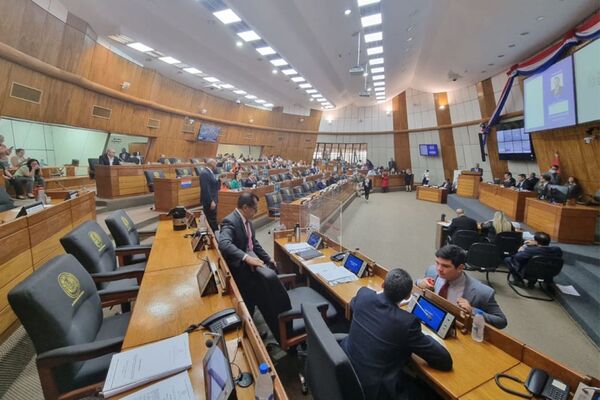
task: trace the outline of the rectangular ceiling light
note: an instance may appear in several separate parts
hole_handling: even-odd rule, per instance
[[[262,105],[269,108],[272,108],[274,106],[273,103],[266,103]]]
[[[384,103],[385,101],[385,99],[380,99],[382,100],[378,100],[377,103],[378,104]]]
[[[376,58],[374,59],[370,59],[369,61],[369,65],[380,65],[384,63],[384,58]]]
[[[358,6],[361,7],[372,4],[378,3],[381,1],[379,0],[357,0]]]
[[[204,77],[203,79],[211,83],[219,82],[219,79],[214,77]]]
[[[296,77],[292,77],[291,80],[294,82],[305,82],[305,78],[304,78],[300,76]]]
[[[243,90],[235,90],[234,93],[239,95],[243,95],[247,94],[247,92]]]
[[[379,25],[382,23],[382,18],[381,13],[375,13],[377,14],[373,14],[366,16],[362,17],[361,20],[362,27],[364,28],[372,26]]]
[[[375,82],[374,81],[373,86],[385,86],[385,82],[383,81],[377,81],[379,82]]]
[[[298,72],[294,69],[291,68],[289,69],[282,70],[282,73],[285,75],[296,75],[297,73]]]
[[[367,54],[370,55],[375,55],[383,53],[383,47],[381,46],[376,46],[378,47],[367,48]]]
[[[266,101],[261,99],[256,99],[255,102],[261,104],[266,103]]]
[[[221,88],[226,89],[233,89],[234,87],[233,85],[229,84],[224,84],[220,85]]]
[[[315,98],[321,98],[324,97],[320,94],[312,94],[312,97]]]
[[[385,91],[385,87],[375,87],[374,90],[376,92]]]
[[[230,9],[226,9],[213,13],[214,16],[219,19],[222,23],[227,24],[228,24],[241,21],[240,17],[236,14]]]
[[[327,100],[323,98],[319,98],[315,100],[318,102],[322,102],[321,103],[327,102]]]
[[[198,74],[202,73],[202,71],[197,69],[198,68],[191,67],[187,67],[189,68],[184,68],[184,71],[189,73],[192,74]]]
[[[382,40],[382,32],[376,32],[372,33],[366,34],[365,33],[364,38],[365,43],[369,43]]]
[[[241,38],[246,42],[249,42],[258,40],[262,39],[252,30],[248,30],[250,31],[238,32],[237,35]]]
[[[372,80],[374,81],[383,80],[385,79],[385,75],[381,74],[380,75],[376,75],[372,76]]]
[[[250,99],[256,99],[257,97],[257,96],[249,94],[245,96],[245,98]]]
[[[305,89],[310,88],[313,86],[309,83],[302,83],[298,85],[300,88]]]
[[[371,68],[371,73],[375,74],[379,73],[383,73],[384,71],[384,67],[374,67],[376,68]]]
[[[132,48],[141,52],[146,52],[153,51],[154,49],[140,42],[136,42],[126,45]]]
[[[256,49],[262,56],[270,55],[277,53],[269,46],[265,46],[267,47],[261,47]]]
[[[272,65],[279,67],[280,66],[284,66],[289,64],[283,59],[279,58],[280,59],[274,59],[269,61],[273,64]]]
[[[317,90],[315,89],[309,89],[305,91],[310,94],[315,93],[317,93]]]
[[[168,64],[178,64],[182,62],[172,57],[168,56],[164,57],[162,57],[158,59]]]

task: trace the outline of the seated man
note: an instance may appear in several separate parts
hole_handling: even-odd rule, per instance
[[[131,155],[127,150],[126,148],[122,148],[121,151],[120,155],[119,153],[119,158],[123,161],[127,161],[130,157]]]
[[[512,275],[516,282],[523,282],[523,270],[531,258],[535,256],[547,256],[562,258],[562,249],[557,246],[549,246],[551,240],[550,235],[544,232],[535,232],[533,240],[527,240],[517,253],[504,259],[511,272]]]
[[[506,172],[504,175],[504,179],[502,183],[503,186],[507,188],[512,187],[514,187],[516,183],[515,179],[513,177],[511,172]]]
[[[107,148],[106,152],[105,154],[100,156],[99,159],[99,164],[102,165],[106,165],[110,166],[117,165],[121,165],[120,159],[119,158],[115,156],[116,152],[114,148]]]
[[[525,186],[526,182],[526,175],[524,174],[518,174],[514,188],[518,190],[526,190]]]
[[[525,181],[522,187],[525,190],[527,190],[531,191],[535,190],[535,186],[538,184],[539,180],[537,177],[535,172],[531,172],[529,176]]]
[[[550,195],[550,190],[551,178],[548,174],[544,174],[537,189],[538,197],[541,200],[548,200],[548,199]]]
[[[495,299],[495,293],[492,288],[471,277],[464,272],[466,256],[466,252],[458,246],[452,245],[446,245],[437,250],[435,254],[436,260],[435,266],[431,266],[426,270],[425,278],[417,281],[417,286],[423,289],[429,289],[473,315],[477,309],[482,311],[486,322],[500,329],[507,327],[507,319]]]
[[[413,286],[411,276],[405,271],[396,267],[388,272],[383,284],[383,292],[379,294],[365,286],[361,288],[351,302],[353,317],[348,335],[340,344],[350,360],[356,372],[365,394],[365,398],[371,400],[412,399],[423,399],[430,398],[416,384],[414,380],[402,371],[409,362],[413,353],[425,360],[432,368],[449,371],[452,367],[452,358],[446,349],[434,340],[422,333],[420,322],[415,316],[400,308],[398,303],[409,298]]]
[[[460,208],[456,210],[457,217],[453,218],[450,224],[447,228],[449,240],[456,231],[463,230],[478,231],[477,221],[476,220],[465,215],[464,210]]]

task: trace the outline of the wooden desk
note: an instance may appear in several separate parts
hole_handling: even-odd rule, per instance
[[[499,388],[493,379],[480,386],[460,397],[460,400],[495,400],[505,398],[510,395]],[[520,363],[504,372],[507,374],[514,376],[524,381],[527,377],[532,368],[523,363]],[[525,392],[523,385],[508,379],[503,379],[502,383],[507,387],[518,392]]]
[[[389,185],[388,187],[390,190],[404,188],[405,186],[405,180],[404,175],[396,174],[389,174]],[[378,175],[373,177],[373,189],[379,188],[380,190],[381,186],[382,176]]]
[[[156,211],[168,211],[177,206],[193,207],[200,205],[200,184],[199,177],[194,176],[189,177],[175,178],[154,178],[154,199]],[[181,182],[189,182],[191,186],[183,188]]]
[[[477,198],[479,195],[479,187],[482,174],[478,172],[466,171],[462,171],[458,178],[457,195],[462,197]]]
[[[525,208],[525,203],[527,198],[533,198],[537,197],[537,193],[530,191],[518,191],[510,188],[506,188],[500,185],[485,183],[481,183],[479,186],[479,199],[481,203],[493,209],[502,211],[509,217],[516,221],[520,222],[524,220]]]
[[[267,214],[268,210],[267,204],[265,196],[268,193],[274,192],[276,186],[272,185],[267,185],[254,188],[245,188],[241,191],[237,191],[223,190],[219,192],[219,196],[217,210],[217,221],[219,222],[229,214],[234,211],[237,206],[237,201],[242,192],[251,192],[257,195],[259,199],[258,204],[258,210],[255,215],[254,219],[256,219]]]
[[[421,186],[417,186],[416,191],[416,199],[421,200],[428,201],[438,203],[447,203],[447,197],[448,191],[445,189],[436,188],[432,187]]]
[[[45,180],[45,188],[48,190],[59,190],[80,188],[85,186],[89,184],[90,180],[88,176],[66,176],[64,177],[52,177]]]
[[[51,178],[53,174],[57,174],[62,172],[64,172],[65,176],[67,177],[71,177],[75,176],[75,167],[71,165],[65,165],[64,167],[54,166],[41,167],[41,171],[42,177],[47,178]]]
[[[557,204],[553,204],[540,200],[532,198],[526,199],[525,216],[525,223],[536,231],[543,231],[549,234],[553,240],[565,243],[570,243],[589,244],[593,243],[595,238],[596,220],[599,210],[596,208],[578,205],[572,206]]]
[[[445,245],[447,241],[448,237],[448,233],[446,232],[448,231],[443,228],[447,228],[450,224],[450,222],[445,221],[443,222],[439,221],[436,223],[436,227],[435,250],[436,250]]]

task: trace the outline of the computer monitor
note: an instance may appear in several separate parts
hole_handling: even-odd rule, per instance
[[[77,167],[79,166],[79,160],[77,159],[72,159],[71,165]]]
[[[356,256],[351,253],[347,253],[343,261],[343,266],[351,272],[355,274],[359,278],[361,278],[366,270],[367,262]]]
[[[311,246],[316,249],[318,249],[322,241],[322,239],[320,235],[316,232],[312,232],[309,237],[307,241],[307,243]]]
[[[205,398],[208,400],[224,400],[235,399],[235,386],[227,351],[223,338],[220,336],[214,342],[203,359],[203,366],[205,385]]]

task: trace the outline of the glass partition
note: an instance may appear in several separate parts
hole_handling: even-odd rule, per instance
[[[262,150],[262,146],[239,145],[231,144],[219,144],[217,150],[217,154],[226,154],[226,153],[235,155],[235,157],[239,157],[242,153],[244,157],[251,157],[257,159],[261,156]]]
[[[140,163],[143,163],[147,148],[148,138],[143,136],[126,135],[114,133],[111,133],[106,147],[114,148],[121,159],[127,162],[132,162],[137,163],[137,157],[139,154]]]

